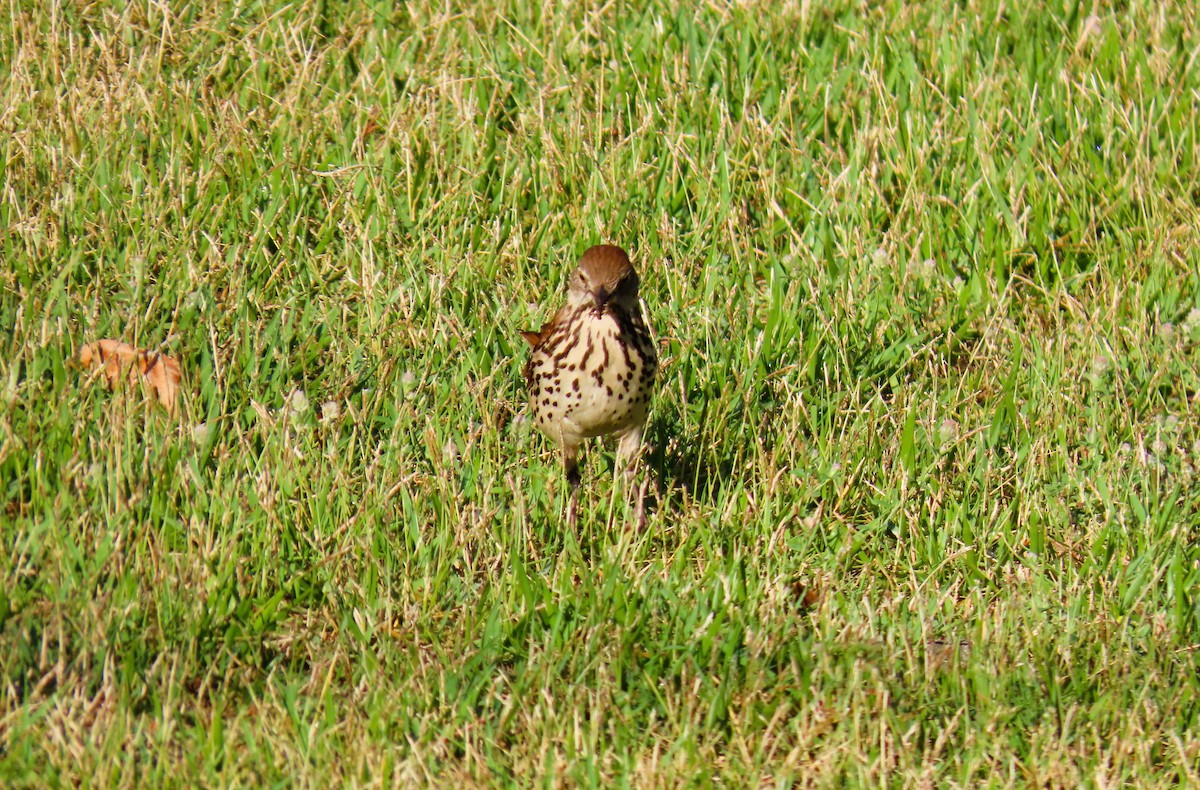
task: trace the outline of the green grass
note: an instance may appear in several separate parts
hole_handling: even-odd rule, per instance
[[[1191,2],[877,3],[612,4],[311,2],[159,3],[9,3],[0,14],[0,777],[2,785],[910,786],[1170,786],[1200,781],[1200,20]],[[578,253],[601,240],[631,249],[663,351],[645,472],[656,489],[646,530],[634,529],[611,481],[612,453],[588,448],[578,531],[562,530],[565,483],[553,451],[524,418],[522,330],[552,311]],[[70,363],[82,344],[106,336],[166,352],[183,364],[186,391],[176,419],[136,391],[111,392]]]

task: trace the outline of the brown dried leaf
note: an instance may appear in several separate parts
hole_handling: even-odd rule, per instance
[[[154,392],[160,402],[170,413],[174,413],[181,380],[181,369],[177,362],[161,353],[142,350],[116,340],[105,339],[83,346],[79,354],[80,363],[86,367],[101,366],[108,385],[113,388],[126,379],[131,382],[139,379]]]
[[[957,642],[940,639],[926,641],[926,653],[929,665],[935,669],[952,663],[956,658],[967,658],[971,652],[971,645],[967,640],[961,640]]]
[[[807,611],[816,607],[822,600],[824,592],[818,583],[798,578],[791,581],[790,590],[798,610]]]
[[[138,355],[138,349],[122,342],[108,339],[104,339],[81,347],[79,354],[79,361],[85,367],[92,367],[97,364],[102,365],[105,376],[110,387],[115,386],[122,377],[124,372],[132,370]]]

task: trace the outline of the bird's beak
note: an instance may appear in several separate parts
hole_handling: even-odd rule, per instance
[[[597,310],[603,310],[611,299],[613,294],[604,287],[602,286],[593,291],[593,296]]]

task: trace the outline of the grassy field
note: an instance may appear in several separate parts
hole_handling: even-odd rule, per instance
[[[1169,786],[1200,781],[1200,19],[1192,2],[972,2],[557,3],[199,2],[14,2],[0,14],[0,785],[329,786]],[[603,240],[628,247],[639,270],[664,362],[648,428],[649,525],[638,531],[613,484],[611,450],[588,448],[578,531],[562,529],[566,487],[556,456],[525,415],[520,334],[548,316],[580,251]],[[72,361],[83,344],[106,336],[167,353],[183,365],[185,390],[174,417],[137,389],[111,390]]]

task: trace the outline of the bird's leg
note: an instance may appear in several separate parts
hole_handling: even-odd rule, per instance
[[[620,438],[617,451],[617,462],[615,471],[617,476],[624,472],[624,484],[626,497],[634,508],[634,516],[639,528],[644,528],[646,524],[646,518],[644,509],[645,483],[637,489],[636,497],[634,493],[634,479],[636,475],[636,465],[642,449],[642,426],[636,426],[623,433]]]
[[[566,514],[566,524],[568,529],[575,529],[578,495],[581,479],[578,462],[578,446],[565,444],[563,449],[564,457],[564,465],[567,481],[570,487],[570,491]]]

